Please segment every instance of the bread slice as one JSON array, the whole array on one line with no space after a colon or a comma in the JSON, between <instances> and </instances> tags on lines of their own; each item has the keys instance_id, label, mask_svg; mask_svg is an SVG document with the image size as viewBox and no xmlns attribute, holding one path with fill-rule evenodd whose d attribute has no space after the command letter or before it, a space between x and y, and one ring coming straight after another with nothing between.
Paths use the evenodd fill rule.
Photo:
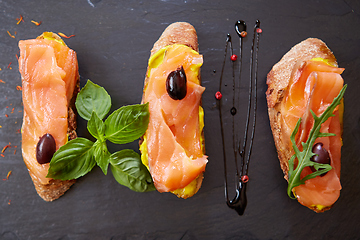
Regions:
<instances>
[{"instance_id":1,"label":"bread slice","mask_svg":"<svg viewBox=\"0 0 360 240\"><path fill-rule=\"evenodd\" d=\"M280 109L280 104L283 99L285 91L288 87L291 75L294 67L298 62L310 60L314 58L322 58L327 60L331 65L337 66L337 62L335 57L331 51L324 42L319 39L313 38L309 38L296 45L282 57L280 61L274 65L272 69L267 76L267 82L268 88L266 93L270 123L273 136L279 159L281 168L284 174L284 178L288 180L288 173L289 169L288 162L294 152L291 146L283 143L286 142L281 133L282 129L281 128L282 115Z\"/></svg>"},{"instance_id":2,"label":"bread slice","mask_svg":"<svg viewBox=\"0 0 360 240\"><path fill-rule=\"evenodd\" d=\"M68 180L64 181L55 179L51 179L47 184L44 184L35 177L29 169L29 173L34 184L36 190L39 196L44 200L49 202L57 199L65 193L77 180ZM67 134L69 140L73 139L77 137L76 130L77 125L76 118L77 114L75 104L76 96L80 90L79 75L76 71L75 81L75 85L73 93L68 108L68 120L67 118L68 125ZM63 40L56 33L46 32L36 38L40 39L49 38L54 39L64 44Z\"/></svg>"},{"instance_id":3,"label":"bread slice","mask_svg":"<svg viewBox=\"0 0 360 240\"><path fill-rule=\"evenodd\" d=\"M198 46L198 42L197 33L194 27L190 24L186 22L176 22L169 25L164 31L158 40L154 44L151 50L151 57L158 51L164 47L174 44L182 44L187 46L191 48L197 52L199 51ZM194 195L200 188L202 184L203 176L203 172L195 179L196 183L196 191L190 194L186 194L185 191L178 191L172 192L179 197L185 199ZM204 131L203 133L203 129L201 133L202 139L202 146L203 152L205 155ZM147 76L144 83L144 93L149 79ZM200 73L199 75L199 82L201 83ZM143 140L141 138L140 143L141 144ZM144 100L144 94L143 98Z\"/></svg>"}]
</instances>

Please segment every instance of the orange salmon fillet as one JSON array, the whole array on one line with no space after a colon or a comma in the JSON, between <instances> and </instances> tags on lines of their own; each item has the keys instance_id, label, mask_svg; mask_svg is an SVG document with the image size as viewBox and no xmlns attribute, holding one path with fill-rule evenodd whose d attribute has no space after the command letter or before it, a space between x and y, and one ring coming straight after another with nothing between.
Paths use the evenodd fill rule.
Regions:
<instances>
[{"instance_id":1,"label":"orange salmon fillet","mask_svg":"<svg viewBox=\"0 0 360 240\"><path fill-rule=\"evenodd\" d=\"M154 181L155 186L159 192L168 192L185 187L204 171L207 161L207 156L204 155L201 147L199 119L199 108L201 100L201 96L205 88L199 85L198 74L191 70L193 65L202 65L202 56L194 53L190 48L180 45L173 45L167 49L163 61L158 67L151 69L149 76L149 80L144 95L144 103L149 102L149 106L150 116L148 129L146 135L149 169ZM179 101L171 99L166 90L166 79L169 73L175 70L183 65L187 80L187 94L185 98Z\"/></svg>"},{"instance_id":2,"label":"orange salmon fillet","mask_svg":"<svg viewBox=\"0 0 360 240\"><path fill-rule=\"evenodd\" d=\"M24 111L22 129L22 155L30 175L42 184L48 184L51 179L46 178L49 166L49 164L39 164L36 159L36 146L40 137L49 132L54 137L56 144L56 149L65 144L68 139L67 133L68 127L68 107L76 86L77 75L78 70L76 53L65 45L55 40L43 39L33 39L31 40L24 40L19 42L20 53L19 64L19 68L22 78L22 92Z\"/></svg>"},{"instance_id":3,"label":"orange salmon fillet","mask_svg":"<svg viewBox=\"0 0 360 240\"><path fill-rule=\"evenodd\" d=\"M319 117L332 102L334 98L338 95L343 86L344 82L340 74L345 70L342 68L332 67L320 61L306 61L296 68L290 80L289 87L283 101L281 108L283 116L282 128L284 139L288 139L287 144L291 144L290 140L290 136L296 124L297 120L301 117L302 121L296 140L298 147L301 148L300 142L306 142L314 121L310 113L310 109ZM341 121L339 113L339 106L334 111L335 116L328 119L322 126L320 132L329 133L335 133L336 136L318 138L315 143L322 142L324 147L329 153L333 169L329 171L326 175L317 177L306 181L305 184L294 188L295 194L301 204L308 207L320 205L325 207L332 206L339 197L341 188L340 179L341 157L341 149L342 143L341 136L342 132L341 127ZM312 172L308 166L301 174L301 179Z\"/></svg>"}]
</instances>

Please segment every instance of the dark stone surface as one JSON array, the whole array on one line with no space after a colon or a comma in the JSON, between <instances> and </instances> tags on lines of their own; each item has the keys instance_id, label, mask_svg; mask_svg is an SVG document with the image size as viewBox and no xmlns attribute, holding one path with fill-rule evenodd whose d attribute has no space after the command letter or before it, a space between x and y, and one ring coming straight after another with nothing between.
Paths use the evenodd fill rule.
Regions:
<instances>
[{"instance_id":1,"label":"dark stone surface","mask_svg":"<svg viewBox=\"0 0 360 240\"><path fill-rule=\"evenodd\" d=\"M360 219L360 159L358 154L360 135L359 85L360 47L360 7L357 1L323 0L285 1L267 1L263 0L247 1L197 1L193 0L131 1L90 0L74 1L52 1L0 0L0 78L5 82L0 84L0 149L11 141L12 148L6 150L0 161L0 179L5 178L9 170L13 171L8 181L0 181L0 239L169 239L356 239L360 237L358 226ZM209 159L202 188L193 198L182 200L171 194L154 192L146 193L136 193L118 184L109 173L106 177L98 167L82 178L61 198L51 203L44 202L36 193L21 156L21 136L17 131L21 128L22 116L21 91L15 89L21 83L16 56L19 52L17 45L19 40L33 38L45 31L61 32L76 36L64 41L77 52L82 86L88 78L105 88L112 97L114 109L126 104L140 103L143 84L150 49L167 25L176 21L187 21L194 25L198 32L200 52L205 57L202 69L202 82L206 90L203 96L203 104L205 112L205 128L206 148ZM266 75L274 64L294 45L309 37L317 37L326 42L337 58L340 66L346 68L343 77L349 86L345 95L345 106L342 167L342 187L341 196L330 211L318 215L287 197L286 184L279 166L268 120L265 96L266 86ZM223 169L218 112L214 95L218 88L226 34L232 33L235 51L239 50L234 24L240 19L246 21L249 31L254 25L256 19L260 19L263 31L260 41L258 82L258 117L252 158L249 169L248 204L243 216L228 208L224 200ZM243 79L249 79L249 61L252 38L251 33L244 40ZM85 123L80 118L78 132L80 136L88 136ZM227 68L227 84L231 91L231 68ZM231 97L224 96L225 107L231 108ZM110 145L109 152L115 152L123 146ZM137 151L138 145L134 142L126 146ZM26 22L16 23L20 13ZM245 99L240 105L239 114L246 105ZM35 26L31 21L42 21L41 26ZM7 31L15 35L15 40L8 35ZM11 69L7 68L11 61Z\"/></svg>"}]
</instances>

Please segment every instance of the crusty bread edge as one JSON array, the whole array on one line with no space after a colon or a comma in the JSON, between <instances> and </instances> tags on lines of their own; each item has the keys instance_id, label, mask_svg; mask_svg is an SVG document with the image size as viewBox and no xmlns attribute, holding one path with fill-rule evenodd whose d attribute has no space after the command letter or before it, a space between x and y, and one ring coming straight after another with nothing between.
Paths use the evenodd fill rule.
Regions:
<instances>
[{"instance_id":1,"label":"crusty bread edge","mask_svg":"<svg viewBox=\"0 0 360 240\"><path fill-rule=\"evenodd\" d=\"M48 202L54 201L64 194L76 181L75 179L71 180L66 180L64 181L55 179L51 179L48 184L42 184L37 178L30 174L32 180L34 184L36 190L39 196L44 200ZM76 131L77 123L76 119L77 113L75 105L76 96L80 90L80 80L78 70L76 70L77 73L76 78L76 82L72 98L68 107L68 128L67 133L70 140L77 137ZM54 33L52 33L52 37L57 40L61 40L61 37ZM38 39L44 39L43 34L38 37Z\"/></svg>"},{"instance_id":2,"label":"crusty bread edge","mask_svg":"<svg viewBox=\"0 0 360 240\"><path fill-rule=\"evenodd\" d=\"M163 32L158 40L154 44L152 50L151 48L151 53L150 57L156 53L160 49L169 45L176 44L182 44L187 46L198 52L199 52L198 45L198 40L196 31L194 27L190 24L186 22L176 22L169 25ZM200 173L196 180L196 191L193 193L196 194L201 187L203 178L203 173ZM149 79L146 74L144 83L143 100L144 98L145 90ZM204 129L201 133L203 141L202 146L203 152L205 155ZM194 196L192 195L188 195L176 194L179 198L184 198L184 199ZM199 73L199 81L201 84L201 78ZM147 70L149 72L149 66ZM141 139L140 142L141 143L143 139Z\"/></svg>"}]
</instances>

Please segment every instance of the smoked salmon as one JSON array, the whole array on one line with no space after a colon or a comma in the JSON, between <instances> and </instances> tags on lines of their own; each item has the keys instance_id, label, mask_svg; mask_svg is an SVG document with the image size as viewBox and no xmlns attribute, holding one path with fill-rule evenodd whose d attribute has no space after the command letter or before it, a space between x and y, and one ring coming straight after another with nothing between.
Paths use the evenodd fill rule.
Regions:
<instances>
[{"instance_id":1,"label":"smoked salmon","mask_svg":"<svg viewBox=\"0 0 360 240\"><path fill-rule=\"evenodd\" d=\"M200 84L200 68L203 62L202 56L197 51L197 39L195 30L189 23L176 23L169 26L154 46L157 51L152 51L144 87L143 103L149 103L149 109L150 115L148 129L145 134L140 148L142 155L142 161L148 168L153 179L156 189L160 192L172 192L178 196L184 198L190 197L196 193L201 186L202 174L205 170L207 162L207 157L204 153L203 122L203 111L200 105L201 101L201 96L205 89ZM175 100L169 95L166 85L167 79L170 73L182 68L184 72L187 80L185 97L180 100ZM187 33L192 32L196 39L196 49L186 46L186 41L192 42L187 38L183 38L183 32ZM168 40L169 36L180 38L175 40ZM159 43L163 43L161 48Z\"/></svg>"},{"instance_id":2,"label":"smoked salmon","mask_svg":"<svg viewBox=\"0 0 360 240\"><path fill-rule=\"evenodd\" d=\"M322 114L338 95L343 88L344 82L340 74L345 70L342 68L338 68L335 57L327 47L321 40L310 38L297 45L293 48L276 64L268 75L267 82L268 86L267 97L270 122L281 165L286 179L288 179L289 165L289 159L294 153L290 137L295 128L297 121L301 118L300 126L295 138L297 146L301 151L302 147L301 143L307 141L310 131L314 124L314 120L310 112L311 109L318 117ZM322 148L327 150L330 158L330 164L332 169L324 175L318 176L314 178L306 180L304 184L298 186L293 189L294 195L301 204L317 212L322 212L331 208L338 198L340 194L341 186L340 181L342 134L342 124L343 102L333 111L334 116L330 118L322 124L320 132L325 133L334 133L335 136L317 138L314 145L321 142ZM301 173L301 179L315 171L309 167L305 167Z\"/></svg>"},{"instance_id":3,"label":"smoked salmon","mask_svg":"<svg viewBox=\"0 0 360 240\"><path fill-rule=\"evenodd\" d=\"M77 57L75 52L66 46L62 39L58 36L50 32L45 32L36 39L26 40L19 41L20 54L19 61L19 70L21 74L22 82L23 120L21 132L22 134L22 153L24 161L38 193L45 201L53 201L62 195L76 180L63 181L46 178L48 171L49 163L44 163L40 164L37 159L39 139L47 134L52 136L55 141L56 146L56 150L67 142L69 137L71 139L76 137L76 121L75 108L74 104L79 87L79 79Z\"/></svg>"}]
</instances>

